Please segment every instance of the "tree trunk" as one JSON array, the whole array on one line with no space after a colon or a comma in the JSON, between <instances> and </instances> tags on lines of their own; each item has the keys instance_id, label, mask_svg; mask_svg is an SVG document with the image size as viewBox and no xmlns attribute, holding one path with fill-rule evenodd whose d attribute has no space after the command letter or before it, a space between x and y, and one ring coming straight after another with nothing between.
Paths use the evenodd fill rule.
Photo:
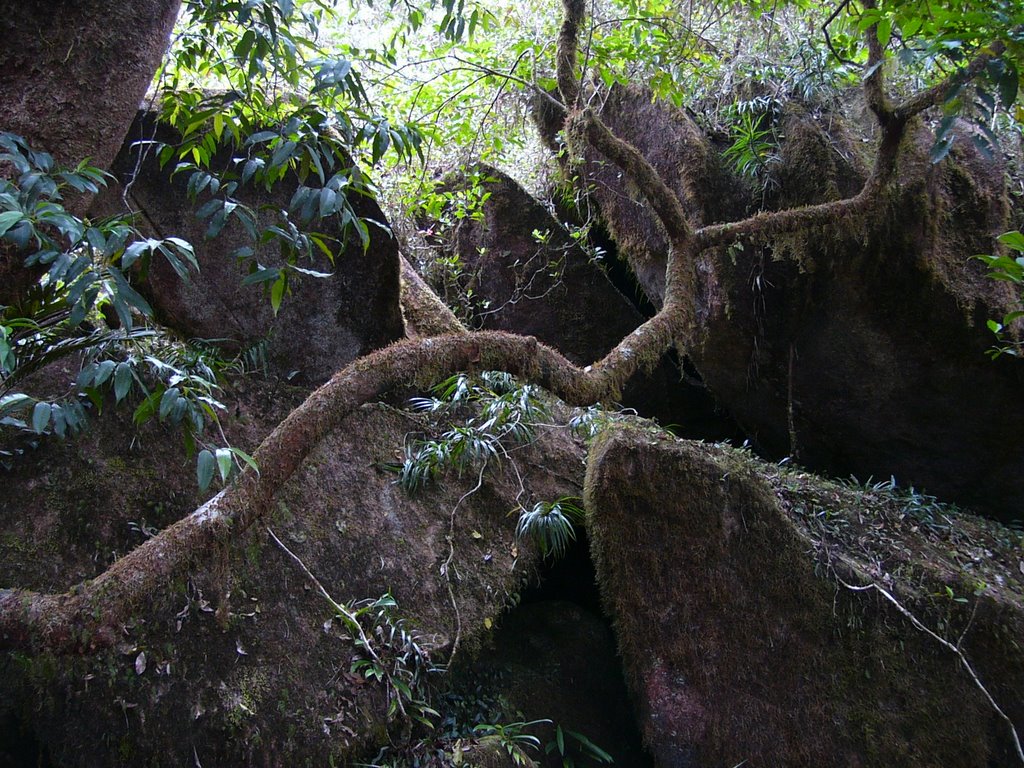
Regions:
<instances>
[{"instance_id":1,"label":"tree trunk","mask_svg":"<svg viewBox=\"0 0 1024 768\"><path fill-rule=\"evenodd\" d=\"M105 168L112 162L165 51L181 0L140 0L128 3L118 0L101 0L85 3L65 1L51 3L7 1L0 16L0 90L4 95L4 108L0 129L24 136L34 147L51 153L59 164L75 164L88 156L93 164Z\"/></svg>"},{"instance_id":2,"label":"tree trunk","mask_svg":"<svg viewBox=\"0 0 1024 768\"><path fill-rule=\"evenodd\" d=\"M117 0L38 2L8 0L0 6L0 93L3 97L0 130L22 135L33 148L51 153L59 165L75 165L87 157L93 165L103 168L110 166L166 49L181 0L142 0L124 3ZM38 276L22 267L23 252L0 245L0 304L11 304ZM65 202L70 211L82 215L88 201L83 197Z\"/></svg>"}]
</instances>

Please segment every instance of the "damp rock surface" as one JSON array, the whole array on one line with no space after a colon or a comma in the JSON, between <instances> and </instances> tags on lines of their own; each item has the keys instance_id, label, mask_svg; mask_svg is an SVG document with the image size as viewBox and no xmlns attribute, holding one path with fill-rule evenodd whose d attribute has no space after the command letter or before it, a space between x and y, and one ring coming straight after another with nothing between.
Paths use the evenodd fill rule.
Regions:
<instances>
[{"instance_id":1,"label":"damp rock surface","mask_svg":"<svg viewBox=\"0 0 1024 768\"><path fill-rule=\"evenodd\" d=\"M604 437L589 459L586 496L593 553L605 608L613 620L627 680L646 745L658 767L722 765L983 766L1016 764L1009 730L951 652L919 629L873 586L878 585L925 626L960 647L985 686L1019 730L1024 724L1024 709L1019 693L1024 682L1024 658L1018 642L1024 631L1024 601L1019 534L985 519L937 512L905 496L889 496L875 488L846 486L756 461L744 452L665 438L643 429L621 428Z\"/></svg>"}]
</instances>

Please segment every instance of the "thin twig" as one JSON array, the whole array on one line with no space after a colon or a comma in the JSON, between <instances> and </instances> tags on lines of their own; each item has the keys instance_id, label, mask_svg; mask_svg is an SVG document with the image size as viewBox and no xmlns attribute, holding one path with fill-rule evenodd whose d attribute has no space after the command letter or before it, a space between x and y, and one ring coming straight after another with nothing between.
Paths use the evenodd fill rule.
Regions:
<instances>
[{"instance_id":1,"label":"thin twig","mask_svg":"<svg viewBox=\"0 0 1024 768\"><path fill-rule=\"evenodd\" d=\"M297 565L333 609L345 619L347 627L358 634L360 644L370 656L373 661L386 676L388 687L394 690L394 700L405 722L409 723L409 717L403 704L401 694L392 681L392 675L376 653L358 620L357 616L345 606L334 599L327 591L318 579L298 556L287 547L276 535L268 525L265 530L273 540Z\"/></svg>"},{"instance_id":2,"label":"thin twig","mask_svg":"<svg viewBox=\"0 0 1024 768\"><path fill-rule=\"evenodd\" d=\"M1018 758L1024 765L1024 752L1019 735L1013 722L998 704L983 683L959 645L955 645L939 635L925 625L908 609L904 606L888 591L874 582L864 585L857 585L849 584L836 575L838 582L850 591L859 592L874 590L883 596L890 603L919 630L956 655L972 680L996 713L1008 726Z\"/></svg>"},{"instance_id":3,"label":"thin twig","mask_svg":"<svg viewBox=\"0 0 1024 768\"><path fill-rule=\"evenodd\" d=\"M456 513L462 502L482 488L483 477L489 463L485 461L481 467L476 485L462 495L453 507L450 514L449 529L447 540L449 547L448 556L439 569L441 574L445 577L447 589L456 620L456 631L448 661L449 665L455 657L461 641L462 627L460 610L455 596L450 573L455 552L454 545L454 530Z\"/></svg>"},{"instance_id":4,"label":"thin twig","mask_svg":"<svg viewBox=\"0 0 1024 768\"><path fill-rule=\"evenodd\" d=\"M835 58L841 63L851 66L857 66L857 63L844 57L835 49L829 32L828 27L849 4L849 0L844 0L831 13L822 25L821 29L823 33L827 46Z\"/></svg>"}]
</instances>

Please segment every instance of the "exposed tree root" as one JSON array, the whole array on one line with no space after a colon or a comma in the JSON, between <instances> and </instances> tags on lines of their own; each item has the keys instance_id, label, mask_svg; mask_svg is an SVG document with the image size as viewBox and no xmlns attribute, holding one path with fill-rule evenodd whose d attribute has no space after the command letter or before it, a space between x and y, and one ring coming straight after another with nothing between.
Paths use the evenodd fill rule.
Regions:
<instances>
[{"instance_id":1,"label":"exposed tree root","mask_svg":"<svg viewBox=\"0 0 1024 768\"><path fill-rule=\"evenodd\" d=\"M470 370L502 370L546 388L570 404L587 405L616 396L624 383L646 361L659 359L677 334L666 316L659 316L642 325L602 361L586 369L579 369L554 350L530 338L495 332L453 335L397 343L354 362L317 390L265 439L254 455L261 472L247 471L203 506L123 557L100 576L57 596L14 589L0 590L0 647L30 649L38 646L56 652L86 652L114 644L136 607L146 602L152 592L187 572L191 563L208 556L266 517L274 496L318 443L360 405L376 400L397 386L419 385L424 388L453 373Z\"/></svg>"}]
</instances>

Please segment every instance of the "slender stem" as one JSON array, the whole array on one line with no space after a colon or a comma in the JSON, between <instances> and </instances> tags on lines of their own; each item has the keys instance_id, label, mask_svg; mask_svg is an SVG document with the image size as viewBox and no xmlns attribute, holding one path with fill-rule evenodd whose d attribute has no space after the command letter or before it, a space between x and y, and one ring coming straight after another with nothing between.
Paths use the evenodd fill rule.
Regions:
<instances>
[{"instance_id":1,"label":"slender stem","mask_svg":"<svg viewBox=\"0 0 1024 768\"><path fill-rule=\"evenodd\" d=\"M903 605L888 591L876 583L861 585L849 584L837 576L839 583L850 591L859 592L873 590L877 592L897 609L913 626L956 655L961 664L993 710L1008 726L1018 759L1024 765L1024 752L1019 735L1014 724L987 689L958 644L954 644L942 637L925 625L908 609Z\"/></svg>"}]
</instances>

